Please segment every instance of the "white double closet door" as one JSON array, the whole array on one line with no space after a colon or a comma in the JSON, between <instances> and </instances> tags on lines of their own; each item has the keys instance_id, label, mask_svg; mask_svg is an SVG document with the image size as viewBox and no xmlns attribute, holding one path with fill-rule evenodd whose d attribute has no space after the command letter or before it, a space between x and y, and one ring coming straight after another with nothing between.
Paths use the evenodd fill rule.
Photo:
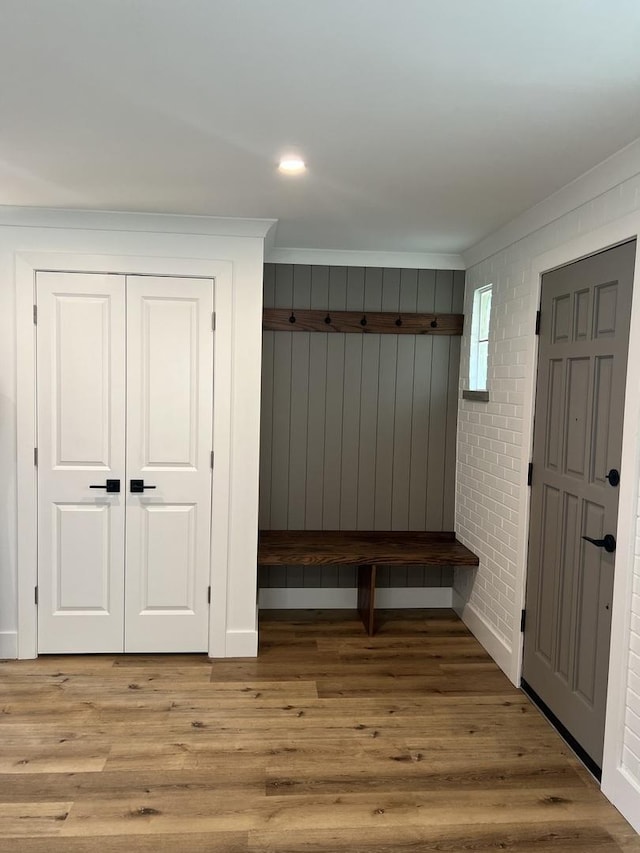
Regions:
<instances>
[{"instance_id":1,"label":"white double closet door","mask_svg":"<svg viewBox=\"0 0 640 853\"><path fill-rule=\"evenodd\" d=\"M209 279L46 272L37 273L38 591L38 651L43 653L190 652L208 649L208 597L210 568L212 411L213 407L213 281Z\"/></svg>"}]
</instances>

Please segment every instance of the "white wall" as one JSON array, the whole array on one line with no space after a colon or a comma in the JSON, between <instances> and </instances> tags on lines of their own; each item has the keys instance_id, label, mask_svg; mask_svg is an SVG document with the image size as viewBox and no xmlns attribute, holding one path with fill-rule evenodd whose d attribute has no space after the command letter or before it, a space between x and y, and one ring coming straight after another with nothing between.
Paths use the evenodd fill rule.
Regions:
<instances>
[{"instance_id":1,"label":"white wall","mask_svg":"<svg viewBox=\"0 0 640 853\"><path fill-rule=\"evenodd\" d=\"M534 330L541 272L640 232L640 146L637 142L466 253L468 265L465 313L470 312L474 289L489 282L494 285L489 363L490 403L459 401L456 528L462 541L481 557L478 573L456 572L453 601L464 619L514 682L519 684L521 655L520 613L524 600L529 498L525 471L531 452L536 349ZM622 469L629 475L620 497L619 540L630 542L627 553L622 546L617 554L613 617L612 656L602 789L640 831L640 510L637 503L638 483L637 399L640 394L640 374L637 367L640 350L639 292L640 271L636 265ZM461 388L468 388L469 328L462 340Z\"/></svg>"},{"instance_id":2,"label":"white wall","mask_svg":"<svg viewBox=\"0 0 640 853\"><path fill-rule=\"evenodd\" d=\"M74 268L91 268L94 258L114 258L134 270L206 275L217 270L216 310L221 309L224 324L216 330L216 369L220 368L220 380L216 385L217 425L214 431L214 449L219 449L215 477L225 485L223 490L214 483L214 546L213 588L211 653L217 656L255 655L257 648L256 600L256 547L257 539L263 256L264 237L273 222L266 220L239 220L0 208L0 657L17 656L19 572L35 571L28 541L18 556L19 530L27 532L31 523L24 434L34 426L26 422L18 435L18 376L22 401L33 398L35 390L25 352L34 346L25 310L32 299L32 280L24 279L25 258L46 257L54 269L59 257L63 268L73 256ZM27 656L34 651L30 638L19 639ZM18 506L18 491L28 497ZM18 469L23 466L19 490ZM21 601L20 608L31 606Z\"/></svg>"}]
</instances>

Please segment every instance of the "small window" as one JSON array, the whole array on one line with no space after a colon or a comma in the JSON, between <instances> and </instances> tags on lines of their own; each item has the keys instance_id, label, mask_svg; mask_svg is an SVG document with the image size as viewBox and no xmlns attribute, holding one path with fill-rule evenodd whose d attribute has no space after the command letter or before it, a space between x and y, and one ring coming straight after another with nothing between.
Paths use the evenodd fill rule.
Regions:
<instances>
[{"instance_id":1,"label":"small window","mask_svg":"<svg viewBox=\"0 0 640 853\"><path fill-rule=\"evenodd\" d=\"M476 290L474 294L471 335L469 386L471 391L487 391L487 381L488 347L491 311L492 291L492 285L487 285Z\"/></svg>"}]
</instances>

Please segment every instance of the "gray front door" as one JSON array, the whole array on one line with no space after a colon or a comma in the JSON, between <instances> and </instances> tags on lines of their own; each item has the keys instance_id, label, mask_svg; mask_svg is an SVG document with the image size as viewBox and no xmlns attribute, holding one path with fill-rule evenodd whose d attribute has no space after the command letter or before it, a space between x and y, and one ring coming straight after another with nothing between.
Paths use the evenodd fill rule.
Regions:
<instances>
[{"instance_id":1,"label":"gray front door","mask_svg":"<svg viewBox=\"0 0 640 853\"><path fill-rule=\"evenodd\" d=\"M616 532L619 491L614 471L620 472L624 397L635 246L635 240L543 275L542 285L539 352L535 418L523 678L599 768L602 761L615 555L613 538Z\"/></svg>"}]
</instances>

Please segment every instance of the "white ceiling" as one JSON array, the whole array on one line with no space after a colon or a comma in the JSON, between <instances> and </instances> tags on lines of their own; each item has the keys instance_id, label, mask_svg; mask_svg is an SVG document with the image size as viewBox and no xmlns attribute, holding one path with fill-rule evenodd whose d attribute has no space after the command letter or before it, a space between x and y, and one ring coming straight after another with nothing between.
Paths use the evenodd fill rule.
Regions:
<instances>
[{"instance_id":1,"label":"white ceiling","mask_svg":"<svg viewBox=\"0 0 640 853\"><path fill-rule=\"evenodd\" d=\"M423 252L459 252L640 136L640 2L636 0L54 0L0 0L0 204L278 218L277 246ZM299 151L310 165L306 177L285 179L274 168L280 154Z\"/></svg>"}]
</instances>

